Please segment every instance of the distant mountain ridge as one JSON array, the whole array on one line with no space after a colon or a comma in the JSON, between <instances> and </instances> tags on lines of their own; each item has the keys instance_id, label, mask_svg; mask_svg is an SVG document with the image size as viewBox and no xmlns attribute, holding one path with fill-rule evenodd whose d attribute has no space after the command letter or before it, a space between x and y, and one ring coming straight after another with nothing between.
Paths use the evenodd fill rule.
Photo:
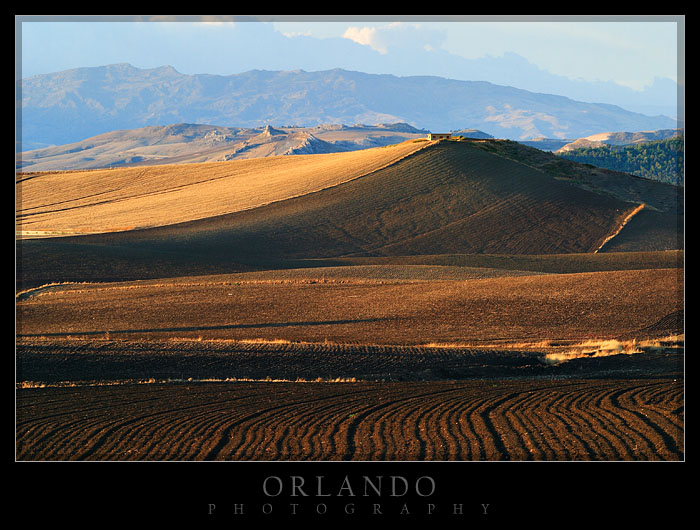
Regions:
<instances>
[{"instance_id":1,"label":"distant mountain ridge","mask_svg":"<svg viewBox=\"0 0 700 530\"><path fill-rule=\"evenodd\" d=\"M290 155L333 153L358 150L391 145L413 139L425 139L428 132L403 123L371 125L358 125L327 124L314 127L273 127L269 125L261 128L224 127L210 125L181 123L165 126L151 126L138 129L114 131L69 144L18 153L15 169L25 172L74 170L184 163L196 163ZM536 139L518 142L542 151L564 155L581 146L592 147L609 145L618 147L643 144L683 135L683 129L667 129L658 131L628 132L609 132L575 140ZM450 131L451 135L474 139L493 139L493 136L476 129L468 128ZM644 178L655 178L652 173L647 172Z\"/></svg>"},{"instance_id":2,"label":"distant mountain ridge","mask_svg":"<svg viewBox=\"0 0 700 530\"><path fill-rule=\"evenodd\" d=\"M407 140L426 137L427 131L417 129L403 123L391 124L346 126L330 124L307 128L295 127L272 127L268 125L260 128L224 127L210 125L181 123L167 126L152 126L136 129L114 131L88 138L78 142L19 153L16 163L17 169L25 172L88 169L128 166L141 166L162 164L211 162L274 156L344 152L396 144Z\"/></svg>"},{"instance_id":3,"label":"distant mountain ridge","mask_svg":"<svg viewBox=\"0 0 700 530\"><path fill-rule=\"evenodd\" d=\"M294 125L308 127L328 123L363 123L371 125L402 122L421 129L448 131L469 125L495 137L522 140L540 137L555 138L579 138L606 131L632 131L676 128L676 120L663 116L652 117L628 111L614 105L579 102L565 97L538 93L481 81L459 81L433 76L398 77L393 75L368 74L338 69L314 72L253 70L228 76L203 74L185 75L168 66L142 70L125 63L100 67L81 68L26 78L21 81L22 150L74 142L111 131L177 123L214 123L247 127Z\"/></svg>"},{"instance_id":4,"label":"distant mountain ridge","mask_svg":"<svg viewBox=\"0 0 700 530\"><path fill-rule=\"evenodd\" d=\"M600 147L604 145L617 146L624 146L661 140L683 135L683 129L677 128L652 131L626 132L611 132L601 133L578 139L567 144L556 150L557 153L562 153L585 147Z\"/></svg>"}]
</instances>

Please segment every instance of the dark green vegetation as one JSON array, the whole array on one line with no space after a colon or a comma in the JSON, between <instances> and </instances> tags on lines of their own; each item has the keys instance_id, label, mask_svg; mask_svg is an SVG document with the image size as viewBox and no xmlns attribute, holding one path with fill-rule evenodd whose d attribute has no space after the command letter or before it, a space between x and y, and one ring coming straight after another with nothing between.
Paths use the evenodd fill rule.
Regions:
<instances>
[{"instance_id":1,"label":"dark green vegetation","mask_svg":"<svg viewBox=\"0 0 700 530\"><path fill-rule=\"evenodd\" d=\"M558 155L565 159L602 168L623 172L658 181L684 187L684 136L623 147L607 145L596 147L585 147L576 149Z\"/></svg>"}]
</instances>

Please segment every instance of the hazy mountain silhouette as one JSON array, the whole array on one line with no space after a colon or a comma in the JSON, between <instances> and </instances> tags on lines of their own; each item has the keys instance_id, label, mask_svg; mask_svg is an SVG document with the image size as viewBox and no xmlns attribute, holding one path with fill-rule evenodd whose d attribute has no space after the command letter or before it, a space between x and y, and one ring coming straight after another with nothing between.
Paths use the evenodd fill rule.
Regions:
<instances>
[{"instance_id":1,"label":"hazy mountain silhouette","mask_svg":"<svg viewBox=\"0 0 700 530\"><path fill-rule=\"evenodd\" d=\"M481 81L461 81L432 76L397 77L336 69L316 72L255 70L228 76L203 74L185 75L168 66L142 70L125 63L101 67L81 68L27 78L22 81L22 150L73 142L110 131L176 123L200 123L234 127L278 126L287 125L310 126L329 123L366 124L405 122L415 127L438 131L475 128L497 137L522 140L536 137L559 138L576 138L607 131L631 131L676 128L676 120L663 116L652 117L628 111L614 105L582 102L560 96L535 92Z\"/></svg>"}]
</instances>

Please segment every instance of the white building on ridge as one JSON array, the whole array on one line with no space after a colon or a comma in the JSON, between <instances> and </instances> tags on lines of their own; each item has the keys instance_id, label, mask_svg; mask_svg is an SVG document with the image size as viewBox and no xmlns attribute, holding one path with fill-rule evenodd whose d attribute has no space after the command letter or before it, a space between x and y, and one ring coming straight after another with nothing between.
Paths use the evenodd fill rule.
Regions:
<instances>
[{"instance_id":1,"label":"white building on ridge","mask_svg":"<svg viewBox=\"0 0 700 530\"><path fill-rule=\"evenodd\" d=\"M432 140L451 139L452 135L449 133L428 133L428 140Z\"/></svg>"}]
</instances>

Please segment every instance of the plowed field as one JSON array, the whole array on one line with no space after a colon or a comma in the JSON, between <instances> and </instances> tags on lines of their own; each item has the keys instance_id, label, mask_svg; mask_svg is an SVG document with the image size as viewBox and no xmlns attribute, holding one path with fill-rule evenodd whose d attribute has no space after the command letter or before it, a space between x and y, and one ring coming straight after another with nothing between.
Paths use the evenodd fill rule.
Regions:
<instances>
[{"instance_id":1,"label":"plowed field","mask_svg":"<svg viewBox=\"0 0 700 530\"><path fill-rule=\"evenodd\" d=\"M249 382L194 384L190 383L61 388L27 389L18 392L17 454L19 459L66 460L489 460L673 460L683 459L683 383L677 379L565 379L561 380L529 380L443 381L404 383L293 383Z\"/></svg>"},{"instance_id":2,"label":"plowed field","mask_svg":"<svg viewBox=\"0 0 700 530\"><path fill-rule=\"evenodd\" d=\"M369 267L302 270L114 284L76 284L47 286L18 295L16 454L18 460L452 461L684 460L684 389L683 310L677 295L684 284L677 268L561 274L527 274L504 270L416 267Z\"/></svg>"},{"instance_id":3,"label":"plowed field","mask_svg":"<svg viewBox=\"0 0 700 530\"><path fill-rule=\"evenodd\" d=\"M16 319L16 459L24 460L441 461L684 460L684 272L680 247L682 210L675 206L679 191L636 178L614 179L587 172L570 174L522 159L515 143L406 143L390 148L329 155L33 175L18 182L17 231L30 238L17 240Z\"/></svg>"}]
</instances>

